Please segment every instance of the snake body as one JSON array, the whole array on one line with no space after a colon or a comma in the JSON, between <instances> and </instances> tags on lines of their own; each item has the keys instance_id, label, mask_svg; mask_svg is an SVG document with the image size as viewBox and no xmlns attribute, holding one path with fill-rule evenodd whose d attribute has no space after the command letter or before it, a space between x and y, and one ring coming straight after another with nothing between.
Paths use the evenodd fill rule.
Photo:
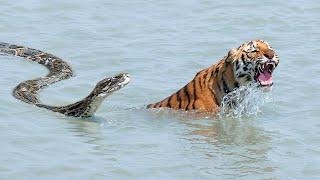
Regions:
<instances>
[{"instance_id":1,"label":"snake body","mask_svg":"<svg viewBox=\"0 0 320 180\"><path fill-rule=\"evenodd\" d=\"M71 66L61 59L53 55L39 50L7 43L0 43L0 53L10 55L18 56L38 63L46 67L50 71L46 76L35 79L22 82L14 88L12 93L14 97L26 103L33 104L39 107L45 108L55 112L59 112L68 116L83 117L88 117L93 115L107 96L120 89L124 86L129 83L130 79L129 74L125 73L119 74L115 76L106 78L97 83L97 84L93 90L88 96L81 100L72 104L64 106L53 106L42 104L40 100L38 95L39 91L49 85L62 80L67 79L73 76L73 72Z\"/></svg>"}]
</instances>

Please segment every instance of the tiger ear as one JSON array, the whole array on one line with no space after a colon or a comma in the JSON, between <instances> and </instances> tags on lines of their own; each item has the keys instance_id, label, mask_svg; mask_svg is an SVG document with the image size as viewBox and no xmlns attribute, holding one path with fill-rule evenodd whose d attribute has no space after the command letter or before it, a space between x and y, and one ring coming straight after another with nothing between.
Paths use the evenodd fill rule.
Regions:
<instances>
[{"instance_id":1,"label":"tiger ear","mask_svg":"<svg viewBox=\"0 0 320 180\"><path fill-rule=\"evenodd\" d=\"M231 62L235 59L233 58L237 50L234 48L232 48L228 53L226 60L226 62Z\"/></svg>"}]
</instances>

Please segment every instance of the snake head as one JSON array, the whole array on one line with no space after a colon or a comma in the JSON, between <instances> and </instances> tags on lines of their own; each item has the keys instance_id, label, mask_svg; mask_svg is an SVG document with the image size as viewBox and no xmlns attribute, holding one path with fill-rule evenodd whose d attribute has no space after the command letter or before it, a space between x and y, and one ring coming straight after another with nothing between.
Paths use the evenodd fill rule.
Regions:
<instances>
[{"instance_id":1,"label":"snake head","mask_svg":"<svg viewBox=\"0 0 320 180\"><path fill-rule=\"evenodd\" d=\"M115 76L106 78L97 83L92 93L96 96L105 96L109 95L125 86L126 85L130 82L130 75L127 73L122 73Z\"/></svg>"}]
</instances>

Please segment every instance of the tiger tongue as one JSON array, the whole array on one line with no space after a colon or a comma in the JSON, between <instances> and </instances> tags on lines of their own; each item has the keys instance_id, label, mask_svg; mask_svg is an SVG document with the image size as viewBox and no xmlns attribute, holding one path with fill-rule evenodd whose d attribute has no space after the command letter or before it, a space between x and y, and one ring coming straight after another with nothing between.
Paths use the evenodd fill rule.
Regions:
<instances>
[{"instance_id":1,"label":"tiger tongue","mask_svg":"<svg viewBox=\"0 0 320 180\"><path fill-rule=\"evenodd\" d=\"M261 84L262 85L271 85L272 83L272 74L267 70L269 69L265 68L262 73L259 74L257 78Z\"/></svg>"}]
</instances>

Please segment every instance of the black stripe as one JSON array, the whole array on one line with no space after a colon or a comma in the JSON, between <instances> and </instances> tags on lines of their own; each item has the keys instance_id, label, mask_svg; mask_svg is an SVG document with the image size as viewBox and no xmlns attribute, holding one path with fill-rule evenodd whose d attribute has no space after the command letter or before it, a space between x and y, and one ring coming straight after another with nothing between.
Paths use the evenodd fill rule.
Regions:
<instances>
[{"instance_id":1,"label":"black stripe","mask_svg":"<svg viewBox=\"0 0 320 180\"><path fill-rule=\"evenodd\" d=\"M216 83L219 90L222 91L219 81Z\"/></svg>"},{"instance_id":2,"label":"black stripe","mask_svg":"<svg viewBox=\"0 0 320 180\"><path fill-rule=\"evenodd\" d=\"M234 83L235 88L239 88L239 83L237 82Z\"/></svg>"},{"instance_id":3,"label":"black stripe","mask_svg":"<svg viewBox=\"0 0 320 180\"><path fill-rule=\"evenodd\" d=\"M229 88L223 76L222 77L223 89L226 94L230 92Z\"/></svg>"},{"instance_id":4,"label":"black stripe","mask_svg":"<svg viewBox=\"0 0 320 180\"><path fill-rule=\"evenodd\" d=\"M212 71L211 76L214 77L215 75L215 71Z\"/></svg>"},{"instance_id":5,"label":"black stripe","mask_svg":"<svg viewBox=\"0 0 320 180\"><path fill-rule=\"evenodd\" d=\"M205 82L208 72L207 74L207 70L204 75L204 80Z\"/></svg>"},{"instance_id":6,"label":"black stripe","mask_svg":"<svg viewBox=\"0 0 320 180\"><path fill-rule=\"evenodd\" d=\"M218 73L220 68L218 67L217 66L214 72L214 75L212 76L217 76Z\"/></svg>"},{"instance_id":7,"label":"black stripe","mask_svg":"<svg viewBox=\"0 0 320 180\"><path fill-rule=\"evenodd\" d=\"M220 105L220 103L217 98L216 94L214 94L214 96L215 100L218 105L219 107Z\"/></svg>"},{"instance_id":8,"label":"black stripe","mask_svg":"<svg viewBox=\"0 0 320 180\"><path fill-rule=\"evenodd\" d=\"M197 96L196 95L196 88L195 84L196 86L196 82L197 81L193 80L193 86L194 92L193 90L194 96L194 100L192 105L192 109L195 109L195 101Z\"/></svg>"},{"instance_id":9,"label":"black stripe","mask_svg":"<svg viewBox=\"0 0 320 180\"><path fill-rule=\"evenodd\" d=\"M170 102L173 96L174 95L170 96L167 102L167 107L171 108L171 102Z\"/></svg>"},{"instance_id":10,"label":"black stripe","mask_svg":"<svg viewBox=\"0 0 320 180\"><path fill-rule=\"evenodd\" d=\"M202 89L202 84L200 80L201 79L198 80L200 89Z\"/></svg>"},{"instance_id":11,"label":"black stripe","mask_svg":"<svg viewBox=\"0 0 320 180\"><path fill-rule=\"evenodd\" d=\"M179 94L180 91L178 91L177 93L176 91L177 101L179 104L179 109L181 109L181 98Z\"/></svg>"},{"instance_id":12,"label":"black stripe","mask_svg":"<svg viewBox=\"0 0 320 180\"><path fill-rule=\"evenodd\" d=\"M241 60L244 61L245 57L244 58L244 54L241 55ZM244 63L244 62L243 61L243 63Z\"/></svg>"},{"instance_id":13,"label":"black stripe","mask_svg":"<svg viewBox=\"0 0 320 180\"><path fill-rule=\"evenodd\" d=\"M245 66L245 62L244 59L241 59L242 62Z\"/></svg>"},{"instance_id":14,"label":"black stripe","mask_svg":"<svg viewBox=\"0 0 320 180\"><path fill-rule=\"evenodd\" d=\"M201 82L205 88L206 84L206 78L207 74L206 73L203 77L202 82Z\"/></svg>"},{"instance_id":15,"label":"black stripe","mask_svg":"<svg viewBox=\"0 0 320 180\"><path fill-rule=\"evenodd\" d=\"M215 68L217 69L215 70L216 74L219 72L220 68L220 66Z\"/></svg>"},{"instance_id":16,"label":"black stripe","mask_svg":"<svg viewBox=\"0 0 320 180\"><path fill-rule=\"evenodd\" d=\"M188 102L186 106L186 110L188 106L190 101L190 96L187 89L187 84L183 89L183 91L185 94L188 100Z\"/></svg>"},{"instance_id":17,"label":"black stripe","mask_svg":"<svg viewBox=\"0 0 320 180\"><path fill-rule=\"evenodd\" d=\"M218 74L220 70L220 66L216 66L216 68L214 72L215 72L215 76L218 77ZM219 90L221 91L221 89L219 88L221 88L219 83L219 79L217 83L216 83Z\"/></svg>"},{"instance_id":18,"label":"black stripe","mask_svg":"<svg viewBox=\"0 0 320 180\"><path fill-rule=\"evenodd\" d=\"M238 75L238 78L241 78L247 76L247 74L242 74Z\"/></svg>"},{"instance_id":19,"label":"black stripe","mask_svg":"<svg viewBox=\"0 0 320 180\"><path fill-rule=\"evenodd\" d=\"M236 66L236 70L238 70L240 68L239 63L238 61L235 61Z\"/></svg>"}]
</instances>

